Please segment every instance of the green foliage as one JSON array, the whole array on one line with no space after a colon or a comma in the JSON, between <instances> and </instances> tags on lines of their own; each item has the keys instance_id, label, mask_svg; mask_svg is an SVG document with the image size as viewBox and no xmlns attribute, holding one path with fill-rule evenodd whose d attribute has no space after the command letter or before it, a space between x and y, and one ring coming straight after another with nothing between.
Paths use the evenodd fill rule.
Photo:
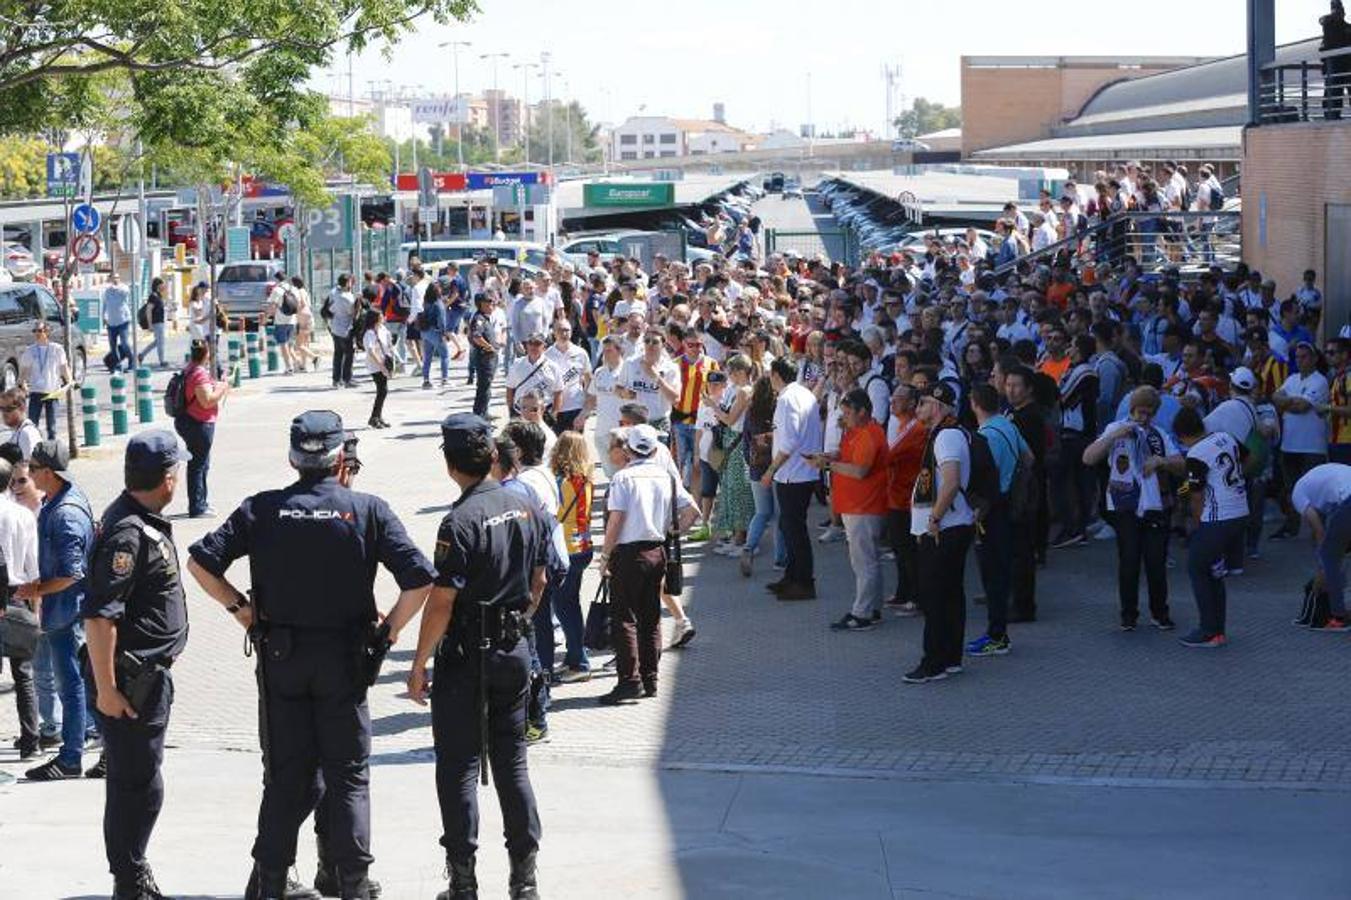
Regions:
<instances>
[{"instance_id":1,"label":"green foliage","mask_svg":"<svg viewBox=\"0 0 1351 900\"><path fill-rule=\"evenodd\" d=\"M549 160L549 147L552 139L554 164L561 164L569 161L569 121L571 125L571 141L570 146L572 162L600 162L601 150L596 141L599 128L591 124L583 107L575 100L566 105L558 101L553 101L551 107L543 103L539 104L532 113L528 137L530 149L529 158L532 162L545 163ZM552 131L548 120L552 113Z\"/></svg>"},{"instance_id":2,"label":"green foliage","mask_svg":"<svg viewBox=\"0 0 1351 900\"><path fill-rule=\"evenodd\" d=\"M910 138L940 130L962 126L961 107L950 108L941 103L935 103L920 97L915 99L911 109L901 113L893 123L898 129L900 137Z\"/></svg>"}]
</instances>

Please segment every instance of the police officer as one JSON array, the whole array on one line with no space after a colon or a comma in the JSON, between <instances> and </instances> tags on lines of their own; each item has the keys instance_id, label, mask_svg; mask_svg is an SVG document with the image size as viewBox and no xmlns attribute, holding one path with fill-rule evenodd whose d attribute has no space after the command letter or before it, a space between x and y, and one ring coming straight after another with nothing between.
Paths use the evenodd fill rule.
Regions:
<instances>
[{"instance_id":1,"label":"police officer","mask_svg":"<svg viewBox=\"0 0 1351 900\"><path fill-rule=\"evenodd\" d=\"M495 458L490 424L474 414L453 414L442 421L443 451L449 474L462 493L440 524L435 555L437 577L422 622L408 687L412 700L425 705L428 689L426 666L435 656L431 696L437 787L451 884L438 900L476 900L475 856L478 830L477 775L486 775L484 741L502 813L510 862L510 896L519 900L537 900L536 855L542 830L527 770L525 730L531 658L523 634L543 592L549 534L532 513L529 502L489 476Z\"/></svg>"},{"instance_id":2,"label":"police officer","mask_svg":"<svg viewBox=\"0 0 1351 900\"><path fill-rule=\"evenodd\" d=\"M106 765L104 831L106 853L115 882L114 900L158 900L162 897L144 855L163 801L164 789L160 771L173 692L170 668L186 644L188 630L185 598L171 525L161 513L174 497L181 460L187 458L173 433L151 429L132 438L125 447L124 491L104 512L94 549L89 586L81 608L88 641L88 664L97 693L96 707L102 730Z\"/></svg>"},{"instance_id":3,"label":"police officer","mask_svg":"<svg viewBox=\"0 0 1351 900\"><path fill-rule=\"evenodd\" d=\"M292 420L290 462L300 475L294 485L248 497L221 527L190 547L189 569L202 587L249 631L259 652L260 730L265 779L253 856L256 862L245 896L264 900L285 896L288 870L294 862L299 824L311 808L316 772L322 769L329 813L327 849L342 898L369 899L369 760L371 729L365 689L375 680L378 661L425 600L434 572L383 500L341 486L344 434L341 418L331 411L309 411ZM402 592L378 630L373 584L379 563L391 571ZM232 561L249 556L253 597L247 596L223 577Z\"/></svg>"}]
</instances>

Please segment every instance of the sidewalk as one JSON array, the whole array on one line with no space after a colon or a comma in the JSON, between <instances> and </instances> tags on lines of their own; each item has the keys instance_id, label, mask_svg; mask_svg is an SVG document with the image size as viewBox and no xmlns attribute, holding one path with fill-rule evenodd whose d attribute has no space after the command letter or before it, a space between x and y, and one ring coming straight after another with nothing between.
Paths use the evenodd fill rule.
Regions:
<instances>
[{"instance_id":1,"label":"sidewalk","mask_svg":"<svg viewBox=\"0 0 1351 900\"><path fill-rule=\"evenodd\" d=\"M540 865L542 895L550 900L593 898L936 898L1182 898L1297 897L1307 900L1346 897L1345 835L1328 824L1345 820L1345 794L1272 790L1184 790L1002 785L701 772L655 772L646 768L534 765L533 776L545 829ZM239 897L248 874L262 769L255 753L169 749L165 776L167 796L150 854L160 886L180 898ZM10 898L105 898L111 887L100 846L101 783L0 785L0 894ZM406 755L373 768L373 873L390 900L430 900L444 887L432 764ZM479 872L484 898L505 896L506 864L495 797L484 788ZM298 866L302 879L313 878L313 833L304 826Z\"/></svg>"}]
</instances>

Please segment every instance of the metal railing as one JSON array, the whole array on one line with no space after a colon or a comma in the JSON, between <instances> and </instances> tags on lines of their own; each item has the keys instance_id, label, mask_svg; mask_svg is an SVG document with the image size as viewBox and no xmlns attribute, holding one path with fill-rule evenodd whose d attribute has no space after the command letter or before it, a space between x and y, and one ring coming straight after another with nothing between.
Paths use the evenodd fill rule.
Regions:
<instances>
[{"instance_id":1,"label":"metal railing","mask_svg":"<svg viewBox=\"0 0 1351 900\"><path fill-rule=\"evenodd\" d=\"M764 236L764 247L766 255L791 251L801 256L810 258L821 254L830 261L839 262L852 267L858 266L861 254L860 243L857 233L853 229L846 227L812 230L795 230L767 229Z\"/></svg>"},{"instance_id":2,"label":"metal railing","mask_svg":"<svg viewBox=\"0 0 1351 900\"><path fill-rule=\"evenodd\" d=\"M995 276L1001 276L1024 264L1036 265L1064 262L1077 268L1087 263L1117 265L1130 256L1146 271L1157 271L1171 266L1198 271L1215 263L1231 270L1241 259L1241 213L1236 210L1198 212L1122 212L1094 224L1082 232L1021 256L994 269Z\"/></svg>"},{"instance_id":3,"label":"metal railing","mask_svg":"<svg viewBox=\"0 0 1351 900\"><path fill-rule=\"evenodd\" d=\"M1340 120L1346 106L1346 118L1351 121L1351 48L1321 52L1318 58L1293 63L1273 64L1263 67L1258 94L1259 109L1257 119L1259 124L1282 124L1299 122Z\"/></svg>"}]
</instances>

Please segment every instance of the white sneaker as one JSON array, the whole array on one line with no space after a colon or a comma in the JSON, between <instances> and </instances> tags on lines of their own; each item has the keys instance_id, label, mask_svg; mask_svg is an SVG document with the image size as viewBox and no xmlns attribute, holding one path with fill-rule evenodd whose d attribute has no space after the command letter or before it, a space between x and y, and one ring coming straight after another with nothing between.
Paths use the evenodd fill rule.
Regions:
<instances>
[{"instance_id":1,"label":"white sneaker","mask_svg":"<svg viewBox=\"0 0 1351 900\"><path fill-rule=\"evenodd\" d=\"M827 544L840 542L844 540L844 533L842 529L832 525L823 530L817 539L819 543Z\"/></svg>"},{"instance_id":2,"label":"white sneaker","mask_svg":"<svg viewBox=\"0 0 1351 900\"><path fill-rule=\"evenodd\" d=\"M695 629L690 620L686 618L675 623L670 644L668 649L673 649L685 647L695 636Z\"/></svg>"}]
</instances>

